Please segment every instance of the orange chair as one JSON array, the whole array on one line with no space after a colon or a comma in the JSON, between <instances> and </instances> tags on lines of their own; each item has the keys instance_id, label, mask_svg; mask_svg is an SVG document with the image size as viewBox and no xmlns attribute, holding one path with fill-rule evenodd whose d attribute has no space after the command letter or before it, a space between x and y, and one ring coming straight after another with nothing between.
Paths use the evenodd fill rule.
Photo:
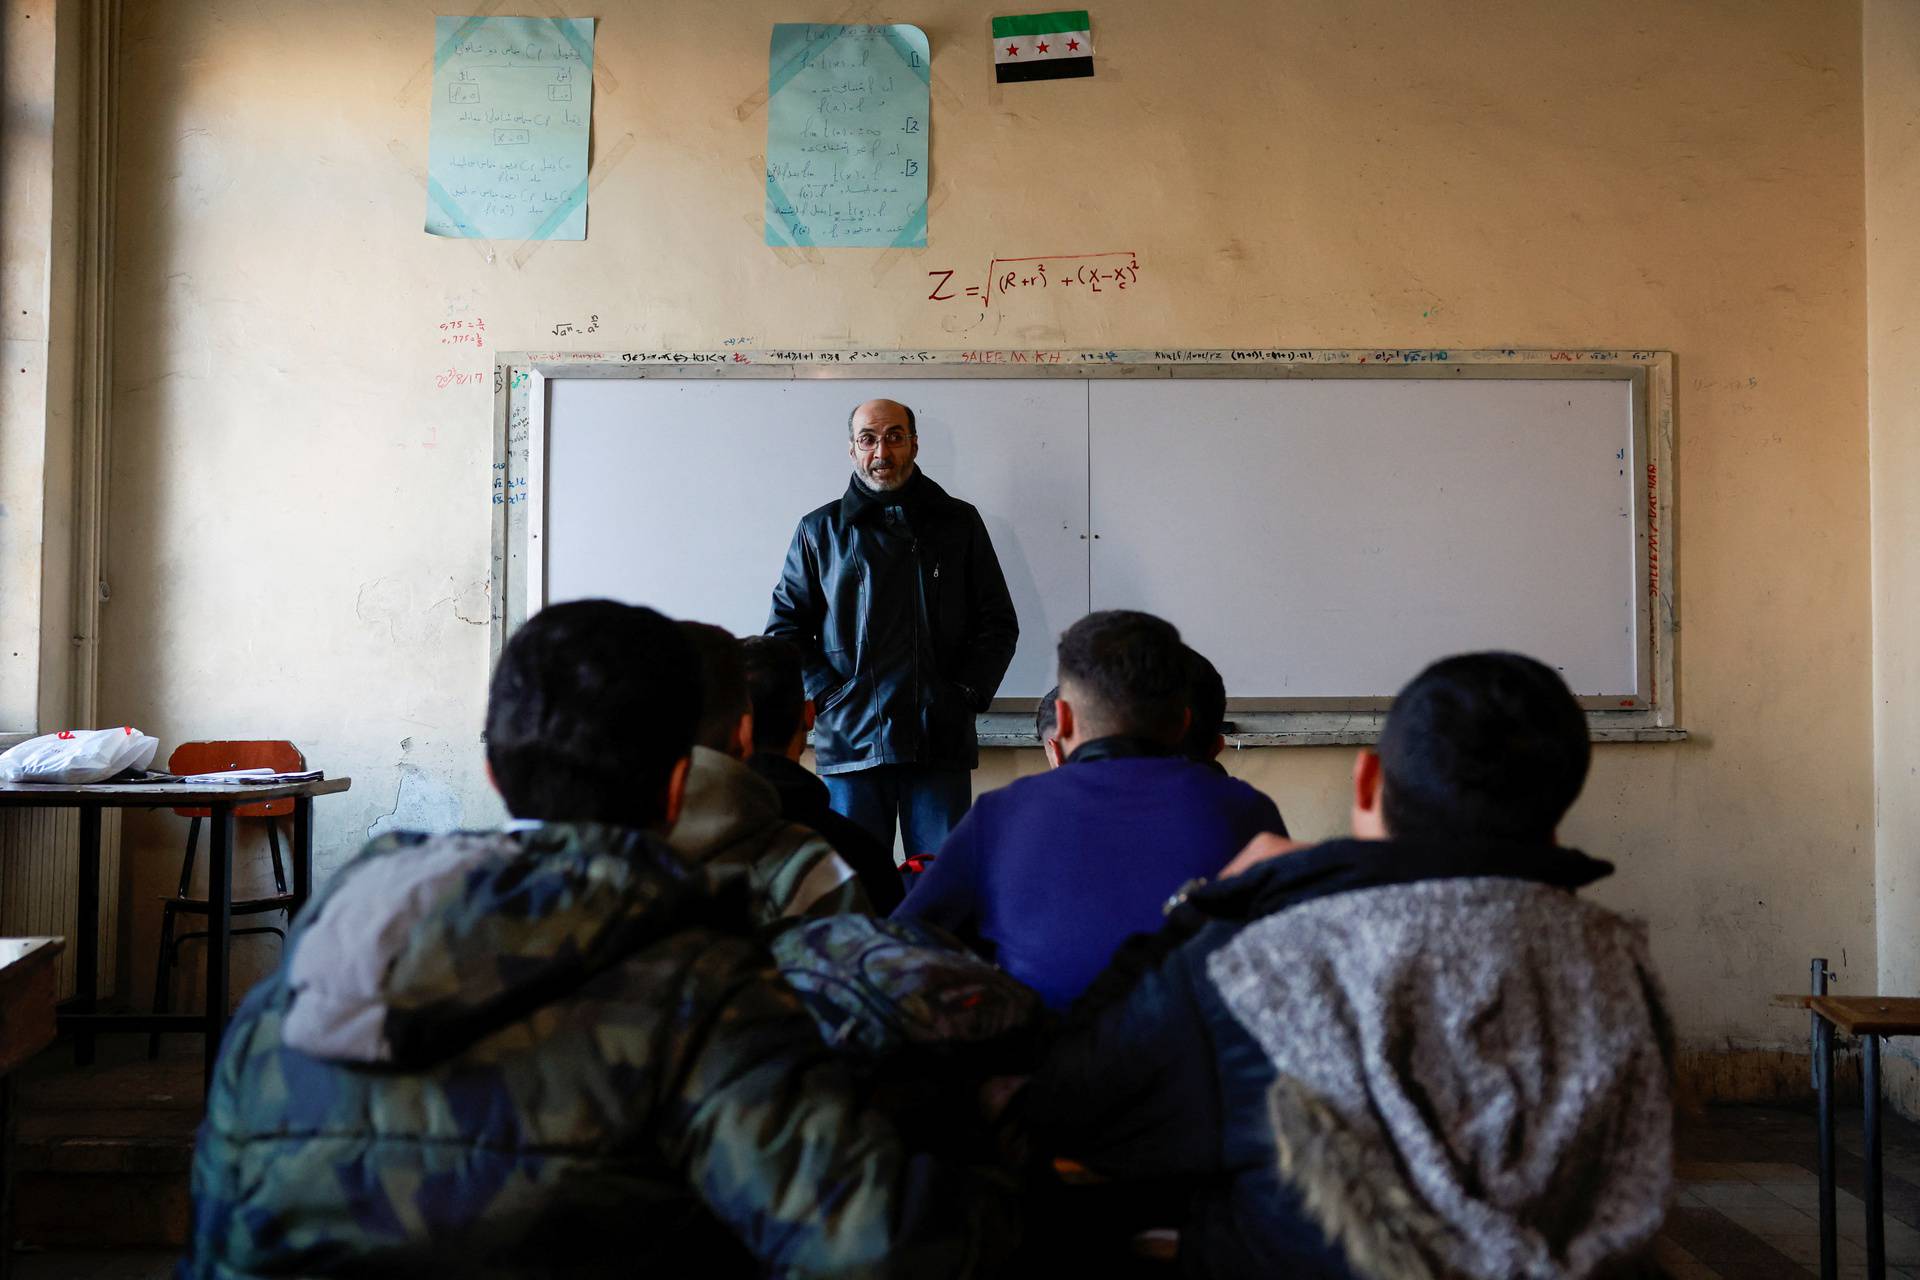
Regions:
<instances>
[{"instance_id":1,"label":"orange chair","mask_svg":"<svg viewBox=\"0 0 1920 1280\"><path fill-rule=\"evenodd\" d=\"M181 914L205 916L210 912L207 899L189 897L202 819L211 816L207 808L175 808L173 812L191 821L176 895L162 899L163 916L156 967L154 1011L161 1014L170 1011L171 978L182 942L209 936L204 928L175 936L175 918ZM280 771L300 771L306 767L303 755L290 741L262 740L254 741L203 741L180 744L169 757L168 772L185 775L264 767ZM265 819L276 892L270 896L232 902L231 914L236 917L285 912L290 917L293 895L289 892L278 832L278 818L293 814L293 798L243 805L234 810L236 819ZM285 943L285 930L272 924L231 929L231 936L274 934ZM150 1038L149 1057L158 1054L159 1033Z\"/></svg>"}]
</instances>

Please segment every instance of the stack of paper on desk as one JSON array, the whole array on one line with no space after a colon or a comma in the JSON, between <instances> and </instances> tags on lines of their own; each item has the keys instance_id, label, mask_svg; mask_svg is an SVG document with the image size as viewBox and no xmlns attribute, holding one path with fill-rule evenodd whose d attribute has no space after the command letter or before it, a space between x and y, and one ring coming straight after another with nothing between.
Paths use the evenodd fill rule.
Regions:
<instances>
[{"instance_id":1,"label":"stack of paper on desk","mask_svg":"<svg viewBox=\"0 0 1920 1280\"><path fill-rule=\"evenodd\" d=\"M263 785L318 780L323 777L323 771L317 770L280 772L266 767L259 767L179 776L178 782L193 784L218 784Z\"/></svg>"}]
</instances>

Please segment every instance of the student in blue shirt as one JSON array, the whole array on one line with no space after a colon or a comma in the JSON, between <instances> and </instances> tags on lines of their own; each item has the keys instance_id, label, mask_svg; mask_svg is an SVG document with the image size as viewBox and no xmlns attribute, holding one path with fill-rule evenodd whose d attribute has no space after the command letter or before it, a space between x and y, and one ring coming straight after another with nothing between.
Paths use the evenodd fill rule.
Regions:
<instances>
[{"instance_id":1,"label":"student in blue shirt","mask_svg":"<svg viewBox=\"0 0 1920 1280\"><path fill-rule=\"evenodd\" d=\"M1160 618L1136 611L1102 611L1081 619L1061 637L1058 648L1059 688L1054 713L1062 767L979 797L894 916L934 924L961 936L1058 1009L1073 1003L1128 936L1160 928L1164 903L1191 879L1213 876L1257 834L1287 832L1273 801L1250 786L1185 757L1180 750L1190 719L1190 660L1176 627Z\"/></svg>"}]
</instances>

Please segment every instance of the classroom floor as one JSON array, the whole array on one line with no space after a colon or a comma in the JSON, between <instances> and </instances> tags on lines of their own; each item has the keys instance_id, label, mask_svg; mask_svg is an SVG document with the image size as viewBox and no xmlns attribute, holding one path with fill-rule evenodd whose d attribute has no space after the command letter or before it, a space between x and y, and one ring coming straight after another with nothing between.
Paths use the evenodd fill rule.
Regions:
<instances>
[{"instance_id":1,"label":"classroom floor","mask_svg":"<svg viewBox=\"0 0 1920 1280\"><path fill-rule=\"evenodd\" d=\"M1684 1120L1680 1131L1677 1196L1655 1254L1669 1280L1805 1280L1818 1274L1813 1125L1809 1110L1724 1106ZM1920 1126L1889 1116L1884 1155L1888 1276L1920 1280ZM161 1280L170 1275L176 1256L173 1250L24 1249L13 1256L15 1280ZM1842 1111L1838 1123L1840 1275L1847 1280L1865 1276L1863 1207L1858 1195L1862 1170L1859 1110Z\"/></svg>"}]
</instances>

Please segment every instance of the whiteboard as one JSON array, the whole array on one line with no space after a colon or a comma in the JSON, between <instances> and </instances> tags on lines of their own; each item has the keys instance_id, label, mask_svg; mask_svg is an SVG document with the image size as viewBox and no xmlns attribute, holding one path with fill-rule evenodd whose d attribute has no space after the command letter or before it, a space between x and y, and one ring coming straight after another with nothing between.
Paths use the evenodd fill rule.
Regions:
<instances>
[{"instance_id":1,"label":"whiteboard","mask_svg":"<svg viewBox=\"0 0 1920 1280\"><path fill-rule=\"evenodd\" d=\"M1396 690L1439 655L1493 648L1530 653L1558 669L1577 695L1618 703L1642 690L1634 515L1636 503L1634 385L1628 381L1401 379L1289 380L1220 378L1208 380L1101 380L1090 384L1091 607L1144 609L1176 621L1191 645L1214 659L1229 689L1284 699L1361 699Z\"/></svg>"},{"instance_id":2,"label":"whiteboard","mask_svg":"<svg viewBox=\"0 0 1920 1280\"><path fill-rule=\"evenodd\" d=\"M845 417L856 402L882 394L916 407L925 472L983 513L1021 620L1021 638L997 711L1013 712L1052 685L1057 636L1091 608L1139 607L1165 616L1220 667L1249 741L1312 744L1369 740L1394 692L1427 661L1466 649L1505 648L1531 654L1560 670L1588 709L1596 736L1651 742L1675 737L1671 514L1672 356L1664 352L1182 351L926 352L504 353L496 370L496 642L546 602L607 595L749 634L761 631L796 520L843 493L850 474ZM1024 734L1009 718L992 736Z\"/></svg>"},{"instance_id":3,"label":"whiteboard","mask_svg":"<svg viewBox=\"0 0 1920 1280\"><path fill-rule=\"evenodd\" d=\"M761 633L796 524L804 514L843 495L851 475L846 420L853 406L869 398L895 398L914 407L920 441L919 467L946 490L980 509L1021 623L1019 647L999 695L1037 697L1053 685L1053 646L1058 634L1087 611L1087 390L1083 381L1045 380L704 380L548 378L544 446L544 591L533 605L598 596L651 606L673 617L716 623L741 636Z\"/></svg>"}]
</instances>

